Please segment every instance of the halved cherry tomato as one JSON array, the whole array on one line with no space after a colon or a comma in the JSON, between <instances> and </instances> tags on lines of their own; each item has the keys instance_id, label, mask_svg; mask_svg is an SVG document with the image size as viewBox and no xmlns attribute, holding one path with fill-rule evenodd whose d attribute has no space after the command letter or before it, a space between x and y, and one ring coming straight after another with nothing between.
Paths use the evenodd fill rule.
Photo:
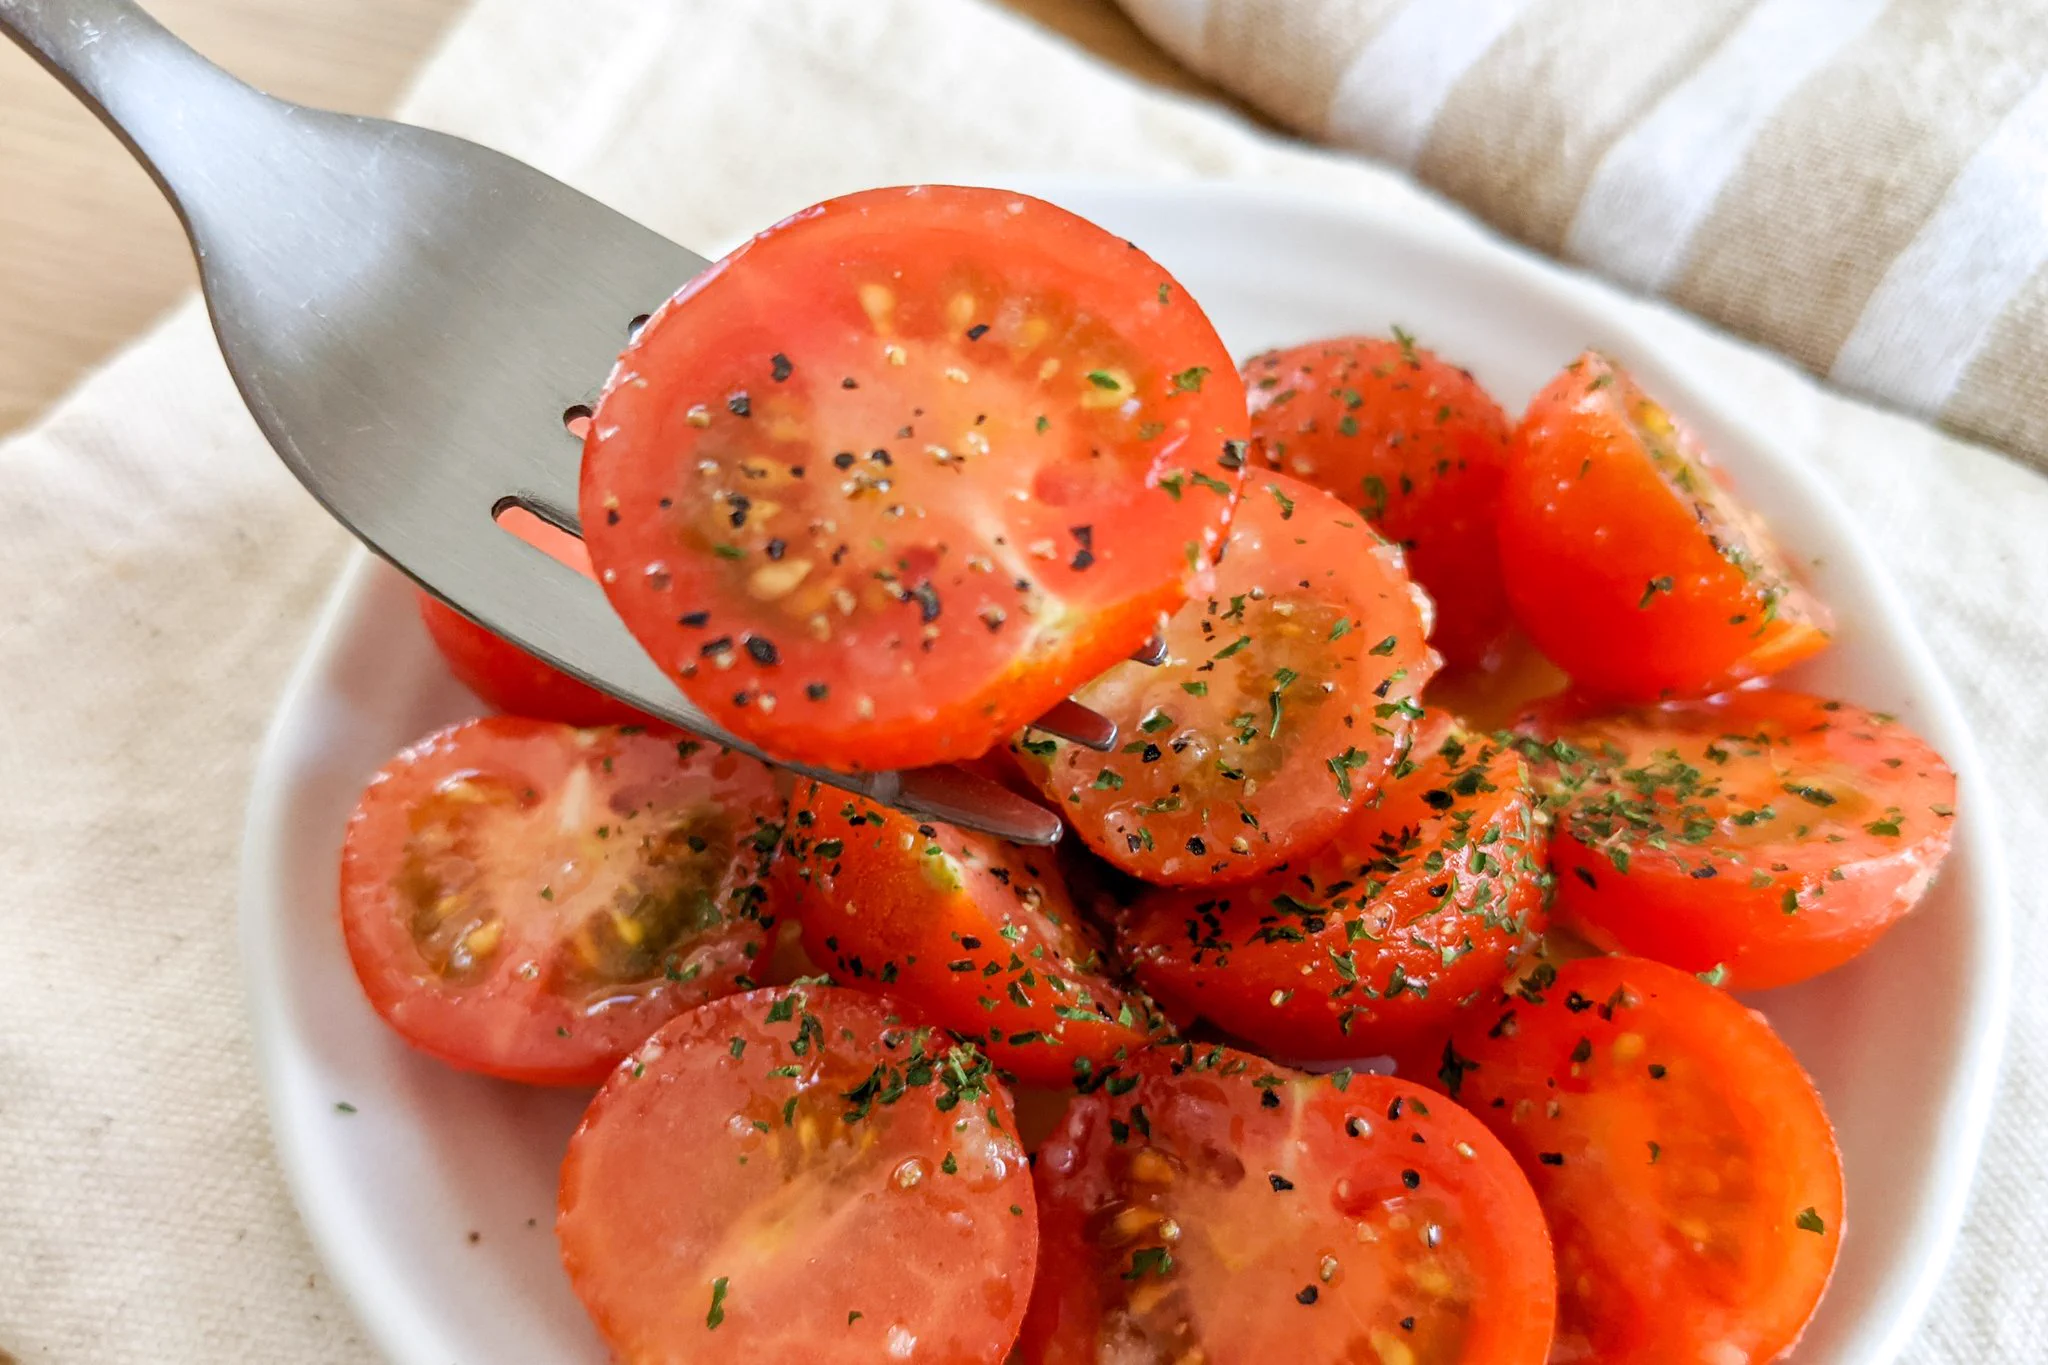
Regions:
<instances>
[{"instance_id":1,"label":"halved cherry tomato","mask_svg":"<svg viewBox=\"0 0 2048 1365\"><path fill-rule=\"evenodd\" d=\"M489 717L437 732L397 755L371 781L348 824L341 864L341 921L352 962L371 1004L409 1043L457 1067L535 1083L594 1084L628 1051L675 1013L740 988L770 935L759 911L762 877L780 836L784 804L765 765L671 731L576 728L527 718Z\"/></svg>"},{"instance_id":2,"label":"halved cherry tomato","mask_svg":"<svg viewBox=\"0 0 2048 1365\"><path fill-rule=\"evenodd\" d=\"M1896 720L1841 702L1786 691L1745 689L1714 699L1570 719L1572 709L1552 706L1530 723L1566 739L1548 753L1559 811L1553 849L1559 918L1602 948L1646 956L1692 972L1712 973L1730 989L1761 989L1807 979L1860 955L1922 898L1948 850L1954 822L1956 778L1936 753Z\"/></svg>"},{"instance_id":3,"label":"halved cherry tomato","mask_svg":"<svg viewBox=\"0 0 2048 1365\"><path fill-rule=\"evenodd\" d=\"M1523 761L1512 749L1486 739L1439 732L1436 746L1400 763L1378 802L1353 814L1330 844L1241 887L1156 889L1138 902L1120 936L1142 984L1182 1024L1198 1016L1274 1055L1293 1058L1346 1058L1393 1052L1425 1033L1442 1029L1473 994L1493 989L1545 924L1543 839Z\"/></svg>"},{"instance_id":4,"label":"halved cherry tomato","mask_svg":"<svg viewBox=\"0 0 2048 1365\"><path fill-rule=\"evenodd\" d=\"M1283 475L1259 475L1248 483L1210 591L1176 612L1165 630L1170 659L1157 669L1126 661L1076 693L1077 699L1118 722L1124 741L1118 753L1104 755L1028 731L1012 747L1086 842L1115 865L1149 880L1176 884L1249 878L1328 839L1349 811L1370 796L1403 747L1422 709L1414 699L1437 666L1415 591L1397 553L1336 498Z\"/></svg>"},{"instance_id":5,"label":"halved cherry tomato","mask_svg":"<svg viewBox=\"0 0 2048 1365\"><path fill-rule=\"evenodd\" d=\"M1760 519L1740 503L1695 438L1607 357L1588 351L1534 398L1514 438L1499 514L1499 543L1509 597L1520 623L1543 651L1587 691L1633 702L1702 695L1744 679L1780 671L1825 647L1831 620L1823 604L1798 582Z\"/></svg>"},{"instance_id":6,"label":"halved cherry tomato","mask_svg":"<svg viewBox=\"0 0 2048 1365\"><path fill-rule=\"evenodd\" d=\"M562 1170L557 1231L569 1279L619 1360L638 1365L698 1365L729 1361L854 1365L898 1359L961 1364L1001 1361L1024 1315L1035 1256L1036 1226L1025 1154L1017 1139L1011 1103L983 1055L929 1028L911 1026L885 998L826 986L800 984L725 998L672 1020L612 1073L571 1142Z\"/></svg>"},{"instance_id":7,"label":"halved cherry tomato","mask_svg":"<svg viewBox=\"0 0 2048 1365\"><path fill-rule=\"evenodd\" d=\"M847 770L907 766L976 756L1137 646L1184 597L1227 522L1248 428L1241 383L1209 321L1164 270L1135 247L1050 204L1004 191L935 186L862 192L815 206L772 228L689 284L641 330L609 382L586 445L581 504L591 552L612 602L649 653L714 720L778 756Z\"/></svg>"},{"instance_id":8,"label":"halved cherry tomato","mask_svg":"<svg viewBox=\"0 0 2048 1365\"><path fill-rule=\"evenodd\" d=\"M1469 373L1446 362L1397 329L1394 338L1342 337L1269 352L1246 361L1243 372L1252 414L1253 453L1268 465L1331 492L1369 518L1382 533L1404 546L1410 573L1431 595L1438 609L1431 642L1452 666L1484 666L1500 649L1511 622L1499 564L1495 523L1510 426L1505 413Z\"/></svg>"},{"instance_id":9,"label":"halved cherry tomato","mask_svg":"<svg viewBox=\"0 0 2048 1365\"><path fill-rule=\"evenodd\" d=\"M845 985L890 992L916 1007L923 1016L975 1040L999 1065L1022 1079L1047 1084L1066 1084L1143 1046L1151 1029L1146 1002L1115 983L1104 947L1074 909L1050 850L1027 850L951 826L928 824L817 783L801 791L775 878L776 904L797 916L807 952Z\"/></svg>"},{"instance_id":10,"label":"halved cherry tomato","mask_svg":"<svg viewBox=\"0 0 2048 1365\"><path fill-rule=\"evenodd\" d=\"M1470 1113L1405 1081L1374 1075L1305 1076L1225 1048L1191 1045L1155 1049L1072 1106L1060 1131L1038 1151L1035 1170L1043 1254L1020 1346L1025 1365L1092 1365L1112 1361L1263 1365L1279 1355L1304 1362L1411 1362L1415 1365L1542 1365L1551 1337L1556 1288L1541 1212L1512 1159Z\"/></svg>"},{"instance_id":11,"label":"halved cherry tomato","mask_svg":"<svg viewBox=\"0 0 2048 1365\"><path fill-rule=\"evenodd\" d=\"M1774 1361L1796 1342L1829 1280L1842 1228L1842 1177L1832 1129L1809 1078L1760 1016L1683 972L1638 959L1594 958L1541 968L1496 1007L1470 1011L1444 1053L1439 1082L1504 1141L1537 1190L1557 1253L1559 1320L1552 1360L1560 1365L1671 1365L1675 1362Z\"/></svg>"},{"instance_id":12,"label":"halved cherry tomato","mask_svg":"<svg viewBox=\"0 0 2048 1365\"><path fill-rule=\"evenodd\" d=\"M419 609L422 620L453 675L489 707L502 713L581 726L652 724L651 718L622 702L558 670L465 617L427 593L419 593Z\"/></svg>"}]
</instances>

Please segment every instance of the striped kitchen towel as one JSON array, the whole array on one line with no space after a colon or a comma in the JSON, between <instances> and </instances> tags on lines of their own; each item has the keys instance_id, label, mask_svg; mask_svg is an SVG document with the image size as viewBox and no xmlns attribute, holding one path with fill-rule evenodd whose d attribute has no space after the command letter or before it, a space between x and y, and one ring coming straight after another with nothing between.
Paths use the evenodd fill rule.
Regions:
<instances>
[{"instance_id":1,"label":"striped kitchen towel","mask_svg":"<svg viewBox=\"0 0 2048 1365\"><path fill-rule=\"evenodd\" d=\"M1827 379L2048 467L2048 0L1120 0L1139 24L1185 62L1292 129L1393 162L1517 238L1675 302L1790 356Z\"/></svg>"}]
</instances>

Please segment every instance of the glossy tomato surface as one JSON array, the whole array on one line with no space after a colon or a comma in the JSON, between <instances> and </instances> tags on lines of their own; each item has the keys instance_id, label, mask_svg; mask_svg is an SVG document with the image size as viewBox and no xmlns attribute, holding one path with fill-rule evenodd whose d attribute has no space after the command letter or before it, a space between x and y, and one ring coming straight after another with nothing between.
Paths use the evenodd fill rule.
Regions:
<instances>
[{"instance_id":1,"label":"glossy tomato surface","mask_svg":"<svg viewBox=\"0 0 2048 1365\"><path fill-rule=\"evenodd\" d=\"M578 728L524 718L490 716L438 732L399 754L374 777L349 821L342 853L340 915L350 958L371 1004L407 1041L457 1067L537 1083L594 1084L628 1051L675 1013L743 987L769 935L759 913L765 871L780 834L785 805L764 765L670 731Z\"/></svg>"},{"instance_id":2,"label":"glossy tomato surface","mask_svg":"<svg viewBox=\"0 0 2048 1365\"><path fill-rule=\"evenodd\" d=\"M1002 1068L1027 1081L1056 1085L1082 1078L1142 1047L1153 1029L1148 1002L1124 989L1098 935L1076 912L1051 849L1025 849L956 827L926 823L823 785L805 784L774 879L777 913L796 916L810 957L845 985L888 992L916 1007L923 1016L976 1041Z\"/></svg>"},{"instance_id":3,"label":"glossy tomato surface","mask_svg":"<svg viewBox=\"0 0 2048 1365\"><path fill-rule=\"evenodd\" d=\"M1863 953L1922 899L1948 851L1955 822L1956 777L1936 753L1895 719L1846 703L1787 691L1746 689L1714 699L1567 719L1576 708L1551 706L1532 718L1533 727L1563 735L1565 744L1537 752L1559 806L1553 852L1559 918L1598 945L1711 975L1731 989L1761 989L1807 979Z\"/></svg>"},{"instance_id":4,"label":"glossy tomato surface","mask_svg":"<svg viewBox=\"0 0 2048 1365\"><path fill-rule=\"evenodd\" d=\"M1207 561L1228 518L1248 428L1241 381L1208 320L1165 271L1134 246L1042 201L994 190L931 186L863 192L817 205L768 230L682 289L640 332L610 379L587 442L580 503L592 556L611 601L650 655L717 722L779 756L845 770L909 766L976 756L1145 641Z\"/></svg>"},{"instance_id":5,"label":"glossy tomato surface","mask_svg":"<svg viewBox=\"0 0 2048 1365\"><path fill-rule=\"evenodd\" d=\"M1543 1220L1527 1182L1480 1121L1439 1096L1403 1081L1371 1075L1305 1076L1228 1049L1190 1044L1154 1050L1071 1108L1062 1128L1039 1150L1035 1168L1043 1254L1020 1352L1027 1365L1091 1365L1114 1361L1265 1365L1278 1355L1303 1362L1404 1361L1416 1365L1542 1365L1551 1336L1555 1287Z\"/></svg>"},{"instance_id":6,"label":"glossy tomato surface","mask_svg":"<svg viewBox=\"0 0 2048 1365\"><path fill-rule=\"evenodd\" d=\"M1599 353L1587 352L1533 399L1512 443L1498 520L1501 559L1512 609L1530 636L1582 689L1621 700L1644 702L1712 693L1747 678L1775 673L1821 650L1827 642L1831 619L1824 605L1801 584L1759 517L1744 506L1697 440L1621 368Z\"/></svg>"},{"instance_id":7,"label":"glossy tomato surface","mask_svg":"<svg viewBox=\"0 0 2048 1365\"><path fill-rule=\"evenodd\" d=\"M1399 331L1392 338L1339 337L1260 354L1242 368L1252 415L1253 453L1265 466L1288 473L1341 498L1404 548L1410 572L1435 600L1436 613L1431 642L1454 667L1492 663L1512 622L1499 566L1495 525L1510 428L1506 415L1468 371L1455 367Z\"/></svg>"},{"instance_id":8,"label":"glossy tomato surface","mask_svg":"<svg viewBox=\"0 0 2048 1365\"><path fill-rule=\"evenodd\" d=\"M1774 1361L1796 1342L1828 1282L1843 1232L1842 1177L1832 1129L1808 1077L1760 1016L1688 974L1641 959L1591 958L1541 970L1496 1006L1470 1012L1445 1052L1438 1083L1490 1126L1529 1175L1549 1223L1558 1266L1557 1365L1668 1365L1672 1362Z\"/></svg>"},{"instance_id":9,"label":"glossy tomato surface","mask_svg":"<svg viewBox=\"0 0 2048 1365\"><path fill-rule=\"evenodd\" d=\"M725 998L674 1019L614 1071L573 1137L562 1169L557 1234L574 1289L621 1361L652 1365L764 1362L852 1365L899 1359L977 1365L1003 1360L1023 1317L1035 1259L1036 1224L1028 1169L1008 1098L980 1054L927 1027L915 1026L887 999L826 986L802 984Z\"/></svg>"},{"instance_id":10,"label":"glossy tomato surface","mask_svg":"<svg viewBox=\"0 0 2048 1365\"><path fill-rule=\"evenodd\" d=\"M1339 1059L1393 1052L1449 1022L1464 1001L1494 988L1547 922L1544 906L1544 840L1524 763L1513 749L1482 737L1441 733L1439 739L1402 761L1378 800L1351 816L1329 844L1253 882L1230 888L1158 888L1137 901L1122 932L1123 945L1147 991L1182 1025L1200 1017L1278 1057Z\"/></svg>"},{"instance_id":11,"label":"glossy tomato surface","mask_svg":"<svg viewBox=\"0 0 2048 1365\"><path fill-rule=\"evenodd\" d=\"M453 675L489 707L501 713L582 726L649 724L656 723L629 705L567 675L453 610L423 591L417 597L422 620Z\"/></svg>"},{"instance_id":12,"label":"glossy tomato surface","mask_svg":"<svg viewBox=\"0 0 2048 1365\"><path fill-rule=\"evenodd\" d=\"M1123 662L1078 692L1077 699L1119 723L1122 747L1107 756L1029 730L1012 743L1018 760L1091 848L1128 873L1165 884L1242 880L1329 839L1348 811L1368 799L1404 745L1423 709L1414 699L1437 667L1417 597L1395 551L1337 499L1282 474L1250 478L1210 588L1176 612L1165 630L1169 659L1162 667Z\"/></svg>"}]
</instances>

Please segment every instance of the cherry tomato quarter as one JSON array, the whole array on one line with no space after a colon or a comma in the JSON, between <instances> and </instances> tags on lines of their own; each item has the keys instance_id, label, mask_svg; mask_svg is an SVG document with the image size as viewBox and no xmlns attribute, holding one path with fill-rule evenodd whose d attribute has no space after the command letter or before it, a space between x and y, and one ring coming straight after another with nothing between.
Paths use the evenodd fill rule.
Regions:
<instances>
[{"instance_id":1,"label":"cherry tomato quarter","mask_svg":"<svg viewBox=\"0 0 2048 1365\"><path fill-rule=\"evenodd\" d=\"M696 1365L764 1361L852 1365L898 1359L977 1365L1003 1360L1024 1315L1036 1252L1036 1219L1025 1154L1017 1140L1011 1103L982 1055L933 1029L908 1023L894 1001L828 986L802 984L727 997L673 1019L613 1072L570 1143L561 1176L557 1232L570 1281L619 1360L638 1365Z\"/></svg>"},{"instance_id":2,"label":"cherry tomato quarter","mask_svg":"<svg viewBox=\"0 0 2048 1365\"><path fill-rule=\"evenodd\" d=\"M1842 1176L1832 1129L1808 1077L1762 1018L1689 974L1637 958L1589 958L1538 971L1496 1007L1469 1012L1445 1052L1439 1082L1492 1129L1530 1177L1548 1220L1558 1266L1557 1365L1667 1365L1679 1361L1775 1361L1796 1342L1828 1283L1842 1235Z\"/></svg>"},{"instance_id":3,"label":"cherry tomato quarter","mask_svg":"<svg viewBox=\"0 0 2048 1365\"><path fill-rule=\"evenodd\" d=\"M1241 381L1208 320L1165 271L1134 246L1052 205L1004 191L931 186L863 192L817 205L773 227L690 283L640 331L609 381L586 444L580 504L593 559L614 606L652 657L716 722L778 756L844 770L912 766L977 756L1143 642L1209 559L1229 516L1248 431Z\"/></svg>"},{"instance_id":4,"label":"cherry tomato quarter","mask_svg":"<svg viewBox=\"0 0 2048 1365\"><path fill-rule=\"evenodd\" d=\"M1709 694L1745 679L1775 673L1821 650L1831 624L1826 607L1800 583L1759 517L1742 504L1699 442L1620 367L1594 351L1578 358L1533 400L1512 442L1497 526L1509 601L1526 632L1581 688L1619 700L1641 702Z\"/></svg>"},{"instance_id":5,"label":"cherry tomato quarter","mask_svg":"<svg viewBox=\"0 0 2048 1365\"><path fill-rule=\"evenodd\" d=\"M490 708L501 713L582 726L653 724L651 719L625 703L571 677L465 617L423 591L417 597L421 619L453 675Z\"/></svg>"},{"instance_id":6,"label":"cherry tomato quarter","mask_svg":"<svg viewBox=\"0 0 2048 1365\"><path fill-rule=\"evenodd\" d=\"M1089 846L1119 868L1148 880L1173 884L1244 880L1329 839L1348 812L1369 798L1406 743L1423 709L1415 699L1436 668L1419 599L1394 550L1337 499L1284 475L1266 474L1249 481L1210 589L1175 613L1164 632L1170 658L1159 668L1126 661L1077 692L1077 699L1119 723L1122 747L1108 756L1028 730L1012 743L1019 760Z\"/></svg>"},{"instance_id":7,"label":"cherry tomato quarter","mask_svg":"<svg viewBox=\"0 0 2048 1365\"><path fill-rule=\"evenodd\" d=\"M1117 984L1115 963L1071 901L1051 849L1022 849L987 836L918 820L822 785L805 784L774 881L776 905L796 914L809 956L847 986L887 991L918 1009L922 1016L973 1039L1005 1070L1030 1083L1061 1085L1142 1048L1152 1028L1147 1001Z\"/></svg>"},{"instance_id":8,"label":"cherry tomato quarter","mask_svg":"<svg viewBox=\"0 0 2048 1365\"><path fill-rule=\"evenodd\" d=\"M1210 1365L1265 1365L1278 1349L1303 1362L1404 1361L1419 1365L1542 1365L1549 1345L1556 1289L1542 1217L1526 1180L1481 1122L1441 1097L1394 1078L1366 1075L1305 1076L1228 1049L1191 1044L1155 1049L1078 1101L1035 1160L1043 1255L1020 1348L1025 1365L1091 1365L1111 1361L1202 1361Z\"/></svg>"},{"instance_id":9,"label":"cherry tomato quarter","mask_svg":"<svg viewBox=\"0 0 2048 1365\"><path fill-rule=\"evenodd\" d=\"M1558 808L1553 850L1559 919L1602 948L1656 959L1688 971L1711 974L1730 989L1762 989L1808 979L1860 955L1922 899L1947 853L1954 828L1956 781L1942 758L1896 719L1846 703L1788 691L1743 690L1708 700L1564 719L1571 708L1551 708L1533 727L1562 735L1565 743L1540 750Z\"/></svg>"},{"instance_id":10,"label":"cherry tomato quarter","mask_svg":"<svg viewBox=\"0 0 2048 1365\"><path fill-rule=\"evenodd\" d=\"M670 731L578 728L524 718L490 716L440 731L399 754L371 781L348 824L341 865L340 918L352 964L373 1007L409 1043L457 1067L534 1083L595 1084L628 1051L675 1013L743 987L770 934L760 917L763 877L780 836L785 805L764 765Z\"/></svg>"},{"instance_id":11,"label":"cherry tomato quarter","mask_svg":"<svg viewBox=\"0 0 2048 1365\"><path fill-rule=\"evenodd\" d=\"M1390 1053L1448 1026L1461 1004L1494 988L1546 924L1544 841L1524 763L1513 749L1481 737L1444 734L1435 749L1402 760L1376 802L1350 816L1331 843L1248 884L1222 888L1159 888L1133 908L1121 937L1141 983L1183 1026L1198 1017L1280 1058L1342 1059Z\"/></svg>"},{"instance_id":12,"label":"cherry tomato quarter","mask_svg":"<svg viewBox=\"0 0 2048 1365\"><path fill-rule=\"evenodd\" d=\"M1264 353L1248 361L1243 370L1252 416L1253 451L1262 463L1332 493L1370 519L1382 533L1403 546L1411 575L1431 594L1437 610L1431 641L1452 667L1476 667L1493 661L1512 622L1501 575L1495 525L1510 428L1506 415L1468 371L1454 367L1397 329L1393 338L1340 337Z\"/></svg>"}]
</instances>

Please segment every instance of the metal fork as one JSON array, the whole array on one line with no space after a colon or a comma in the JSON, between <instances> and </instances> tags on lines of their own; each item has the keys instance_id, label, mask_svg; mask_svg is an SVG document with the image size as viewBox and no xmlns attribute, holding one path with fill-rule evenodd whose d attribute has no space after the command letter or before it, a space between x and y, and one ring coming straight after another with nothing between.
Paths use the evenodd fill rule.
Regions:
<instances>
[{"instance_id":1,"label":"metal fork","mask_svg":"<svg viewBox=\"0 0 2048 1365\"><path fill-rule=\"evenodd\" d=\"M497 516L516 505L576 535L580 447L564 424L585 413L635 324L709 262L523 163L463 140L398 123L310 109L265 96L205 60L129 0L0 0L0 28L37 58L113 130L156 180L187 228L216 335L234 380L263 433L308 491L367 546L464 614L567 672L685 729L767 759L698 712L628 634L596 584L497 526ZM1056 815L993 784L951 767L850 775L782 764L885 804L1026 843L1052 843L1060 832ZM1070 699L1041 719L1039 727L1100 750L1115 744L1116 725ZM1164 651L1157 639L1136 657L1156 663Z\"/></svg>"}]
</instances>

